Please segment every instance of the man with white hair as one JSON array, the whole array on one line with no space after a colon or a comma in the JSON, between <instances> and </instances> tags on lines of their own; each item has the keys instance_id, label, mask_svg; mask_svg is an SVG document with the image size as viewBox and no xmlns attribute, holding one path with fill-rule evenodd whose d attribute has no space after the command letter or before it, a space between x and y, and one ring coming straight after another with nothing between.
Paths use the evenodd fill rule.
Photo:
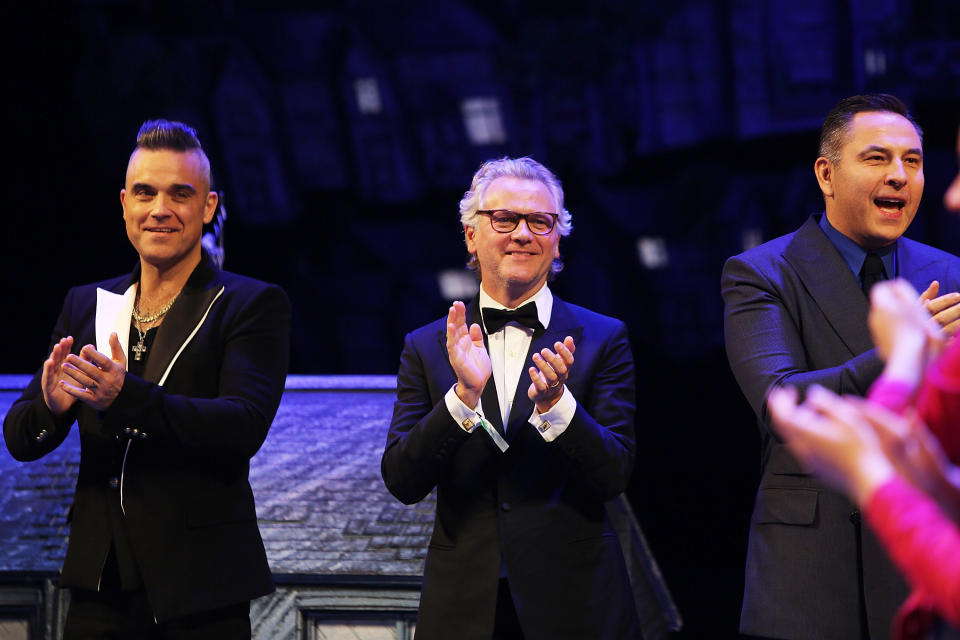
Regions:
<instances>
[{"instance_id":1,"label":"man with white hair","mask_svg":"<svg viewBox=\"0 0 960 640\"><path fill-rule=\"evenodd\" d=\"M559 180L544 166L529 158L503 158L482 164L459 206L471 268L479 270L480 294L468 305L455 301L446 316L407 335L398 376L398 392L381 468L387 488L404 503L416 503L437 488L436 521L428 552L417 629L417 640L515 638L641 638L638 617L618 539L603 504L626 489L634 459L634 381L632 356L625 323L559 300L546 283L560 268L559 239L572 229Z\"/></svg>"}]
</instances>

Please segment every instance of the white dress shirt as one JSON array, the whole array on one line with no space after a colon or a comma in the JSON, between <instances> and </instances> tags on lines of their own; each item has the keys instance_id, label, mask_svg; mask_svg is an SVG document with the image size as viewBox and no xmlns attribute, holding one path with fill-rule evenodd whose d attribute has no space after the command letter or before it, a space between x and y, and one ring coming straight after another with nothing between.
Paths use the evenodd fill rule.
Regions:
<instances>
[{"instance_id":1,"label":"white dress shirt","mask_svg":"<svg viewBox=\"0 0 960 640\"><path fill-rule=\"evenodd\" d=\"M509 322L500 330L488 335L488 352L491 360L492 374L500 404L500 412L505 431L514 402L514 394L522 377L528 380L527 368L534 365L532 359L527 359L534 331L516 322ZM529 421L548 443L564 432L576 412L576 401L568 388L564 387L560 400L547 412L539 415L535 406ZM473 432L479 424L480 404L473 408L467 407L456 394L454 385L445 396L445 403L452 417L468 432ZM536 293L521 302L511 310L532 301L536 304L539 321L547 329L551 318L554 297L545 283ZM509 309L487 295L481 284L479 303L481 308ZM523 385L521 392L526 392L528 385Z\"/></svg>"}]
</instances>

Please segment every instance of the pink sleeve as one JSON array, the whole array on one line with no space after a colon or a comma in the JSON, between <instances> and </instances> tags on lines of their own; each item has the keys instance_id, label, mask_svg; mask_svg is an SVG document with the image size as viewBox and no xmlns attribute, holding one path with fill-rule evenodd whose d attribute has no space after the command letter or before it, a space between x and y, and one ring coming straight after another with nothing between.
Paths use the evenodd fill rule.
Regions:
<instances>
[{"instance_id":1,"label":"pink sleeve","mask_svg":"<svg viewBox=\"0 0 960 640\"><path fill-rule=\"evenodd\" d=\"M943 354L934 362L926 374L917 395L917 407L920 415L940 442L951 460L960 463L960 340L954 339Z\"/></svg>"},{"instance_id":2,"label":"pink sleeve","mask_svg":"<svg viewBox=\"0 0 960 640\"><path fill-rule=\"evenodd\" d=\"M960 625L960 531L954 523L945 516L931 499L897 476L874 491L865 505L864 512L869 523L880 539L894 562L915 589L928 595L934 603L939 614L953 625Z\"/></svg>"},{"instance_id":3,"label":"pink sleeve","mask_svg":"<svg viewBox=\"0 0 960 640\"><path fill-rule=\"evenodd\" d=\"M868 396L869 400L899 414L903 413L906 408L912 404L914 388L905 381L889 378L882 374L869 389Z\"/></svg>"}]
</instances>

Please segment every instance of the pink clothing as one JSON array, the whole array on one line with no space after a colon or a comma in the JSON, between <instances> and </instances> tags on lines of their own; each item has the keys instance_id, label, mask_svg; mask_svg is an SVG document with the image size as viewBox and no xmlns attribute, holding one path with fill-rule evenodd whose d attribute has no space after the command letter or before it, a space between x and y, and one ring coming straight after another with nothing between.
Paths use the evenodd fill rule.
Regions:
<instances>
[{"instance_id":1,"label":"pink clothing","mask_svg":"<svg viewBox=\"0 0 960 640\"><path fill-rule=\"evenodd\" d=\"M960 464L960 402L960 338L951 342L947 348L925 373L923 381L916 393L915 403L920 416L940 442L950 459L956 464ZM881 375L870 389L868 399L901 414L912 403L914 390L908 383L898 380L890 380Z\"/></svg>"},{"instance_id":2,"label":"pink clothing","mask_svg":"<svg viewBox=\"0 0 960 640\"><path fill-rule=\"evenodd\" d=\"M896 564L914 587L913 593L898 615L901 638L923 637L922 633L928 629L924 622L931 623L933 611L955 626L960 626L960 531L952 521L945 517L933 500L901 478L897 477L884 484L873 493L864 507L865 516Z\"/></svg>"},{"instance_id":3,"label":"pink clothing","mask_svg":"<svg viewBox=\"0 0 960 640\"><path fill-rule=\"evenodd\" d=\"M955 464L960 462L960 339L954 339L943 353L932 365L926 373L917 395L917 407L920 414L938 439L949 457Z\"/></svg>"},{"instance_id":4,"label":"pink clothing","mask_svg":"<svg viewBox=\"0 0 960 640\"><path fill-rule=\"evenodd\" d=\"M946 517L934 501L898 476L875 491L864 506L865 516L896 564L915 589L898 613L894 626L898 636L904 640L923 637L932 627L935 613L954 626L960 627L960 530L955 523ZM960 340L954 340L928 371L916 395L916 406L921 417L938 439L953 463L960 462ZM869 393L870 400L899 413L911 405L914 390L909 384L881 376L874 384Z\"/></svg>"}]
</instances>

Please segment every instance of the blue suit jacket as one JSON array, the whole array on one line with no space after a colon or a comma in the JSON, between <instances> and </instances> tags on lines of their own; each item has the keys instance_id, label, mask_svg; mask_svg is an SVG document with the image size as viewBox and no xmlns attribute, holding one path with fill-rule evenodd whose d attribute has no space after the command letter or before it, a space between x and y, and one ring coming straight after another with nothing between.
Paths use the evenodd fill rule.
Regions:
<instances>
[{"instance_id":1,"label":"blue suit jacket","mask_svg":"<svg viewBox=\"0 0 960 640\"><path fill-rule=\"evenodd\" d=\"M728 359L739 385L757 415L762 441L762 476L750 525L741 632L777 638L810 638L843 640L860 637L856 526L860 517L853 504L806 473L770 429L764 398L772 385L792 385L802 389L815 383L842 394L864 395L883 369L867 327L868 304L853 273L819 227L819 216L811 216L800 229L729 259L723 268L722 291L725 304L725 336ZM892 617L908 590L871 533L864 526L862 548L865 604L872 640L889 638ZM921 292L935 279L940 281L941 293L960 290L960 258L902 237L897 242L897 276L908 280Z\"/></svg>"},{"instance_id":2,"label":"blue suit jacket","mask_svg":"<svg viewBox=\"0 0 960 640\"><path fill-rule=\"evenodd\" d=\"M205 258L194 271L157 332L142 379L128 372L120 393L109 409L99 413L78 401L64 416L54 417L43 402L39 371L4 419L4 437L11 454L18 460L36 460L61 444L75 420L80 431L81 459L71 517L70 539L60 585L96 590L111 541L106 505L120 491L124 522L153 613L159 621L251 600L274 589L256 519L254 500L248 480L249 460L264 441L283 392L289 349L290 306L285 293L278 287L216 269ZM69 290L50 344L69 334L75 337L73 352L94 343L98 287L119 295L138 279L139 265L131 275ZM118 439L124 453L119 486L110 483L117 473Z\"/></svg>"},{"instance_id":3,"label":"blue suit jacket","mask_svg":"<svg viewBox=\"0 0 960 640\"><path fill-rule=\"evenodd\" d=\"M417 502L437 487L437 509L434 531L429 545L417 630L418 639L488 640L492 633L502 557L520 621L527 639L640 638L639 624L619 542L605 511L604 502L622 492L628 484L634 457L634 384L632 356L624 323L566 303L555 297L549 329L534 335L529 355L570 335L576 342L575 361L566 384L579 404L568 430L548 444L527 420L534 409L526 393L529 382L521 376L505 436L511 447L502 454L481 428L468 435L451 417L442 397L457 382L445 348L445 317L406 336L398 379L398 395L382 461L382 474L389 491L406 504ZM482 394L483 413L502 435L503 430L495 384L491 378ZM468 308L468 323L480 322L476 299Z\"/></svg>"}]
</instances>

